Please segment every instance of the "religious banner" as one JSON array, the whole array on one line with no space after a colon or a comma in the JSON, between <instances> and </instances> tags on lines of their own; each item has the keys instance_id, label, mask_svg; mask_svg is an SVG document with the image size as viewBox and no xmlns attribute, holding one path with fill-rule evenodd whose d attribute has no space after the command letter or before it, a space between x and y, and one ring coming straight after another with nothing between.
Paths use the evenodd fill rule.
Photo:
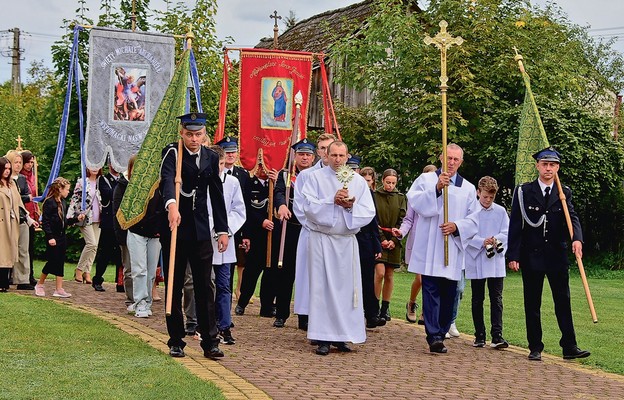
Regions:
<instances>
[{"instance_id":1,"label":"religious banner","mask_svg":"<svg viewBox=\"0 0 624 400\"><path fill-rule=\"evenodd\" d=\"M299 128L299 138L305 137L306 133L309 97L311 85L312 53L280 51L275 50L243 49L240 56L240 101L239 105L240 161L244 168L251 171L255 170L258 162L262 162L266 168L279 170L284 168L290 145L295 109L294 95L300 91L303 95Z\"/></svg>"},{"instance_id":2,"label":"religious banner","mask_svg":"<svg viewBox=\"0 0 624 400\"><path fill-rule=\"evenodd\" d=\"M128 160L131 155L137 153L164 95L173 74L175 53L175 42L173 36L153 33L136 32L95 26L90 33L89 74L89 91L87 111L87 124L85 144L85 162L87 167L99 168L105 163L107 153L114 168L120 171L126 170Z\"/></svg>"},{"instance_id":3,"label":"religious banner","mask_svg":"<svg viewBox=\"0 0 624 400\"><path fill-rule=\"evenodd\" d=\"M520 119L519 135L516 159L515 184L517 185L534 180L538 175L532 155L537 152L549 146L549 144L539 113L530 85L530 78L522 66L521 71L526 88L523 106Z\"/></svg>"}]
</instances>

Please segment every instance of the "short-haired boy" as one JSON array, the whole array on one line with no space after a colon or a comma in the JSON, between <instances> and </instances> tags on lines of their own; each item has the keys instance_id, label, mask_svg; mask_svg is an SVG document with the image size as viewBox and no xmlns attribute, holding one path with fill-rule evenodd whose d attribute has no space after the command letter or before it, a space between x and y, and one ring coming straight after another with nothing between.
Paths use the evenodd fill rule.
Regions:
<instances>
[{"instance_id":1,"label":"short-haired boy","mask_svg":"<svg viewBox=\"0 0 624 400\"><path fill-rule=\"evenodd\" d=\"M505 209L494 202L498 189L497 181L493 177L485 176L478 181L477 193L481 207L478 212L478 233L469 241L465 261L465 279L471 279L472 297L472 313L475 331L474 347L485 347L486 329L484 321L483 306L485 295L485 286L487 282L490 301L491 325L491 347L498 349L509 347L502 335L502 319L503 305L502 301L503 281L506 275L505 264L505 252L507 245L509 218Z\"/></svg>"}]
</instances>

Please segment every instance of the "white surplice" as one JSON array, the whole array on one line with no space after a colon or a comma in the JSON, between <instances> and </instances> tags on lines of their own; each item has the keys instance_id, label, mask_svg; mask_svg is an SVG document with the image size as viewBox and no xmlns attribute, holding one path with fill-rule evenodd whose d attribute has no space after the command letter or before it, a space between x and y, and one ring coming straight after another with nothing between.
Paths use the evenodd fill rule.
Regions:
<instances>
[{"instance_id":1,"label":"white surplice","mask_svg":"<svg viewBox=\"0 0 624 400\"><path fill-rule=\"evenodd\" d=\"M407 194L408 202L418 216L418 221L411 233L415 235L411 257L408 268L410 272L418 273L426 276L441 277L451 280L459 281L464 267L465 250L469 240L478 232L476 212L480 206L477 200L475 186L463 179L460 187L452 185L448 187L449 198L448 221L457 224L459 236L449 235L448 245L449 265L444 266L444 240L440 227L444 221L443 195L437 196L436 185L438 181L438 176L436 172L422 173L413 184Z\"/></svg>"},{"instance_id":2,"label":"white surplice","mask_svg":"<svg viewBox=\"0 0 624 400\"><path fill-rule=\"evenodd\" d=\"M365 324L362 299L362 288L358 245L355 235L360 228L368 224L375 217L375 207L365 179L356 173L348 186L350 196L354 196L356 200L350 211L333 203L337 191L342 188L334 170L328 167L311 172L301 191L303 199L301 204L309 230L308 249L308 267L310 290L309 309L308 338L313 340L361 343L366 339Z\"/></svg>"},{"instance_id":3,"label":"white surplice","mask_svg":"<svg viewBox=\"0 0 624 400\"><path fill-rule=\"evenodd\" d=\"M234 236L243 225L246 219L246 210L241 188L238 179L232 175L228 175L224 172L220 175L223 182L224 199L226 208L229 233L230 237L226 251L221 253L218 250L218 244L214 235L213 217L211 203L209 194L208 193L207 203L209 215L210 228L212 233L213 257L213 265L222 265L228 263L236 263L236 247L234 243Z\"/></svg>"},{"instance_id":4,"label":"white surplice","mask_svg":"<svg viewBox=\"0 0 624 400\"><path fill-rule=\"evenodd\" d=\"M316 170L323 168L322 160L319 160L315 165L302 171L297 175L295 183L298 189L294 190L293 205L293 212L302 226L297 245L295 277L294 312L299 315L308 315L309 305L309 284L307 263L308 255L308 250L309 228L307 227L305 214L303 210L303 198L300 190L304 185L311 173Z\"/></svg>"},{"instance_id":5,"label":"white surplice","mask_svg":"<svg viewBox=\"0 0 624 400\"><path fill-rule=\"evenodd\" d=\"M466 279L478 279L506 277L505 252L497 253L491 258L487 257L485 248L483 244L485 239L493 236L503 244L503 249L507 250L507 242L509 222L509 217L506 210L500 205L493 203L489 209L485 209L481 207L477 214L478 218L478 233L468 242L467 253L465 260L465 275Z\"/></svg>"}]
</instances>

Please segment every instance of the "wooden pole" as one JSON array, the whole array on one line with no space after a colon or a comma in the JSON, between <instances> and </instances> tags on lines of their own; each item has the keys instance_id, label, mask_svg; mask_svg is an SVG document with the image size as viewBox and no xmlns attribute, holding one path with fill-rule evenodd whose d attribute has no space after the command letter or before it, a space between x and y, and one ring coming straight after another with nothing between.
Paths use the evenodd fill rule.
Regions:
<instances>
[{"instance_id":1,"label":"wooden pole","mask_svg":"<svg viewBox=\"0 0 624 400\"><path fill-rule=\"evenodd\" d=\"M171 315L174 280L177 234L178 228L176 225L171 232L170 252L167 281L166 304L166 315L169 316ZM182 139L179 139L177 153L175 183L175 196L176 206L179 206L179 201L181 185L182 181L181 176L183 152L183 143Z\"/></svg>"},{"instance_id":2,"label":"wooden pole","mask_svg":"<svg viewBox=\"0 0 624 400\"><path fill-rule=\"evenodd\" d=\"M274 184L273 180L267 177L269 181L269 187L268 210L268 215L267 219L272 222L273 218L273 198ZM272 248L272 230L267 231L267 243L266 264L266 268L271 268Z\"/></svg>"},{"instance_id":3,"label":"wooden pole","mask_svg":"<svg viewBox=\"0 0 624 400\"><path fill-rule=\"evenodd\" d=\"M424 39L424 43L428 45L433 44L441 51L441 67L440 86L442 105L442 170L444 173L448 172L447 157L447 100L448 78L446 70L447 62L447 50L453 45L461 45L464 40L459 36L454 38L448 33L446 29L449 24L443 20L439 23L440 28L440 32L432 38L427 35ZM448 223L448 187L443 187L443 205L444 223ZM449 266L448 243L448 235L444 235L444 265Z\"/></svg>"},{"instance_id":4,"label":"wooden pole","mask_svg":"<svg viewBox=\"0 0 624 400\"><path fill-rule=\"evenodd\" d=\"M598 321L592 298L589 287L581 257L577 254L575 254L576 259L579 270L581 277L583 286L587 300L593 322L597 323ZM555 180L559 193L559 198L561 201L571 240L573 240L574 236L573 228L571 219L567 205L566 198L565 194L563 193L562 186L559 179L558 174L555 174Z\"/></svg>"}]
</instances>

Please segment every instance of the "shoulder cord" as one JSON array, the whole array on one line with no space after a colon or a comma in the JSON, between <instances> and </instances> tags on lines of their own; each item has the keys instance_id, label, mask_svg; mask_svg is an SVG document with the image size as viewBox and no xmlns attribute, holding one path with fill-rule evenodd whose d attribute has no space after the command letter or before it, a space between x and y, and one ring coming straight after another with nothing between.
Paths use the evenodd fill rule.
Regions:
<instances>
[{"instance_id":1,"label":"shoulder cord","mask_svg":"<svg viewBox=\"0 0 624 400\"><path fill-rule=\"evenodd\" d=\"M544 222L546 218L545 214L542 215L537 222L538 223L533 223L528 217L526 214L526 211L524 207L524 202L523 195L522 186L518 186L518 197L521 213L524 221L529 225L534 228L541 226Z\"/></svg>"}]
</instances>

